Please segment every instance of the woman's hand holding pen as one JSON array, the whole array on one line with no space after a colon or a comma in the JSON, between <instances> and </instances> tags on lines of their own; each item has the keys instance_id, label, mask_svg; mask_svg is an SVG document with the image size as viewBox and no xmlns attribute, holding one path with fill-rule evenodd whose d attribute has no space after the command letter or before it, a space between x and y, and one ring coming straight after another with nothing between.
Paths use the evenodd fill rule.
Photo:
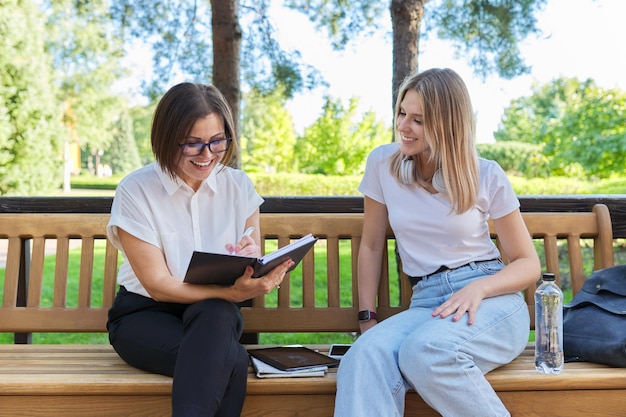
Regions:
<instances>
[{"instance_id":1,"label":"woman's hand holding pen","mask_svg":"<svg viewBox=\"0 0 626 417\"><path fill-rule=\"evenodd\" d=\"M251 236L255 229L254 227L249 227L243 234L240 240L236 245L230 244L226 244L226 249L229 254L233 255L253 257L258 257L262 254L260 248L255 241Z\"/></svg>"},{"instance_id":2,"label":"woman's hand holding pen","mask_svg":"<svg viewBox=\"0 0 626 417\"><path fill-rule=\"evenodd\" d=\"M253 267L247 267L244 273L230 288L232 292L232 297L231 301L236 302L244 301L270 292L279 288L288 270L295 264L290 258L262 277L258 278L252 278L253 271ZM254 227L249 227L243 234L239 242L235 245L227 244L225 249L231 254L241 256L258 257L261 255L261 251L255 240L251 236L255 229Z\"/></svg>"}]
</instances>

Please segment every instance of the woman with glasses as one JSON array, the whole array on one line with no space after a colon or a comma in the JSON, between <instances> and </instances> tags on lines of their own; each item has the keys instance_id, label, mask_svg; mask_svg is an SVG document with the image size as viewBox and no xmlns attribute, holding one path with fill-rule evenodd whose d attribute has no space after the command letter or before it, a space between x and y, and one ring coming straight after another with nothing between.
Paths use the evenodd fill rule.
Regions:
<instances>
[{"instance_id":1,"label":"woman with glasses","mask_svg":"<svg viewBox=\"0 0 626 417\"><path fill-rule=\"evenodd\" d=\"M150 372L173 376L172 417L239 416L243 407L248 371L248 354L239 341L243 325L238 303L269 292L280 285L292 261L287 261L263 277L253 280L251 266L232 286L194 285L182 282L193 251L199 251L260 257L259 207L263 201L244 172L235 168L238 154L235 126L229 106L221 93L213 86L185 83L173 87L162 97L155 111L151 135L152 149L157 161L130 174L118 184L107 229L110 241L122 252L124 259L118 274L119 291L110 312L107 326L111 343L121 358L131 365ZM251 227L255 229L251 235L243 232Z\"/></svg>"},{"instance_id":2,"label":"woman with glasses","mask_svg":"<svg viewBox=\"0 0 626 417\"><path fill-rule=\"evenodd\" d=\"M529 312L521 291L540 277L540 262L519 210L519 202L504 172L496 162L479 158L474 147L475 123L470 97L463 80L451 69L432 69L408 77L399 91L395 113L396 142L376 148L369 156L359 189L364 195L364 222L358 262L359 321L362 334L342 359L338 372L335 417L400 417L404 415L405 395L408 389L414 389L426 403L444 417L504 417L510 415L483 374L509 362L524 350L529 336ZM376 298L388 223L394 231L403 270L409 278L413 291L410 308L378 323L376 313ZM500 251L490 238L488 222L491 217L499 238L499 246L510 263L502 264Z\"/></svg>"}]
</instances>

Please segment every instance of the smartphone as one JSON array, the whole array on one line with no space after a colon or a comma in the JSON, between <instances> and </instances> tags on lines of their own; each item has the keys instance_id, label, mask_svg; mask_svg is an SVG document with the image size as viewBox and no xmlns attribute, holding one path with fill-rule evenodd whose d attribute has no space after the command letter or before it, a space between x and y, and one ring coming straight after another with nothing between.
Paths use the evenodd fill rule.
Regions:
<instances>
[{"instance_id":1,"label":"smartphone","mask_svg":"<svg viewBox=\"0 0 626 417\"><path fill-rule=\"evenodd\" d=\"M332 358L340 360L345 354L351 346L350 344L332 344L329 351L328 356Z\"/></svg>"}]
</instances>

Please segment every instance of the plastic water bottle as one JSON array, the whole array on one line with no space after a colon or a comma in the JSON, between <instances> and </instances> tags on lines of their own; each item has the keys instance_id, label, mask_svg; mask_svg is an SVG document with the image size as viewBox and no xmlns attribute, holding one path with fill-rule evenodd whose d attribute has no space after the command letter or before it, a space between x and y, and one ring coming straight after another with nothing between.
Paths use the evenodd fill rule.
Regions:
<instances>
[{"instance_id":1,"label":"plastic water bottle","mask_svg":"<svg viewBox=\"0 0 626 417\"><path fill-rule=\"evenodd\" d=\"M537 371L546 374L558 374L562 371L564 362L563 343L563 294L561 290L555 282L555 275L551 273L544 273L542 276L542 282L538 287L535 293L535 364Z\"/></svg>"}]
</instances>

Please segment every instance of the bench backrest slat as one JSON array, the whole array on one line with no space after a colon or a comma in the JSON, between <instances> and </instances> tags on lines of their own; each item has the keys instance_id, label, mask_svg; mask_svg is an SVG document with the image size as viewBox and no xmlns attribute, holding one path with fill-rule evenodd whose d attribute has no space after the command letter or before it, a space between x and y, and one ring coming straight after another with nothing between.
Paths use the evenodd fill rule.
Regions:
<instances>
[{"instance_id":1,"label":"bench backrest slat","mask_svg":"<svg viewBox=\"0 0 626 417\"><path fill-rule=\"evenodd\" d=\"M3 307L11 308L16 306L18 290L18 282L17 278L20 273L20 259L21 251L20 247L21 241L19 237L15 236L8 236L7 259L5 269L5 276L3 300Z\"/></svg>"},{"instance_id":2,"label":"bench backrest slat","mask_svg":"<svg viewBox=\"0 0 626 417\"><path fill-rule=\"evenodd\" d=\"M29 213L17 214L5 213L0 215L0 240L4 240L7 246L5 267L3 304L0 308L0 331L19 332L106 332L106 314L113 301L116 289L118 251L107 241L105 228L109 218L109 214L37 214ZM94 257L96 241L106 242L106 254L103 261L105 266L99 273L99 277L94 283ZM80 246L80 264L77 269L70 262L69 255L74 246ZM26 303L17 305L18 291L26 284ZM96 289L101 292L98 296L98 304L93 301ZM20 281L21 270L26 274L28 280ZM46 277L47 270L52 276Z\"/></svg>"},{"instance_id":3,"label":"bench backrest slat","mask_svg":"<svg viewBox=\"0 0 626 417\"><path fill-rule=\"evenodd\" d=\"M0 213L0 238L7 246L4 281L0 287L3 294L0 309L0 332L43 332L51 331L74 332L80 331L104 332L108 308L112 305L116 290L116 277L119 254L106 238L105 229L109 214L16 214ZM362 213L261 213L262 247L271 251L277 246L283 246L309 232L320 238L315 248L306 255L301 264L283 283L279 291L252 300L250 306L242 307L246 332L271 332L358 331L357 263L363 217ZM555 273L560 284L563 278L558 253L566 248L569 261L571 285L575 294L581 288L585 277L582 251L587 245L593 244L594 270L613 266L613 243L610 216L606 205L596 205L591 213L522 213L531 237L544 250L543 269ZM385 318L406 308L410 302L411 288L407 278L398 272L393 234L388 227L388 258L381 260L381 282L378 299L380 316ZM18 278L25 270L28 278L25 303L16 303L23 285ZM77 269L68 257L78 246L80 265ZM534 284L524 293L532 314ZM53 278L47 276L50 270L49 262L54 262ZM491 223L490 230L496 244L500 246ZM30 259L28 264L21 263L21 259ZM54 250L46 248L51 241Z\"/></svg>"},{"instance_id":4,"label":"bench backrest slat","mask_svg":"<svg viewBox=\"0 0 626 417\"><path fill-rule=\"evenodd\" d=\"M45 254L45 238L41 237L36 237L32 239L31 256L31 262L29 266L29 281L27 301L27 307L39 307L42 293L43 283L43 273ZM17 244L19 248L26 250L23 241L19 240L18 239Z\"/></svg>"},{"instance_id":5,"label":"bench backrest slat","mask_svg":"<svg viewBox=\"0 0 626 417\"><path fill-rule=\"evenodd\" d=\"M93 284L92 280L93 262L93 256L89 255L94 252L94 239L89 237L81 239L81 258L79 278L78 305L81 308L88 308L91 304L91 289Z\"/></svg>"}]
</instances>

